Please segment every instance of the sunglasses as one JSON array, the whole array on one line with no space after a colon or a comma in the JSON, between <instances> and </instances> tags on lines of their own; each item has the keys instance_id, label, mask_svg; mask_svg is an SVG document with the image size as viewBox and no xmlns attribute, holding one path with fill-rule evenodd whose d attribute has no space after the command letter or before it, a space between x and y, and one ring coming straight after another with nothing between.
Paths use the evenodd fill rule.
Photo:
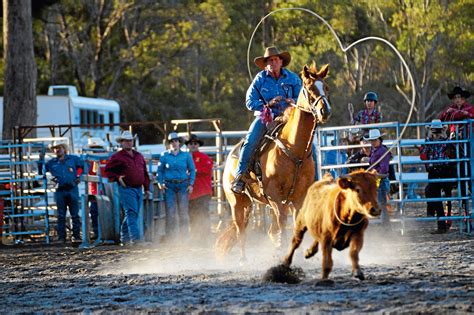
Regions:
<instances>
[{"instance_id":1,"label":"sunglasses","mask_svg":"<svg viewBox=\"0 0 474 315\"><path fill-rule=\"evenodd\" d=\"M189 145L197 145L200 143L196 142L190 142Z\"/></svg>"},{"instance_id":2,"label":"sunglasses","mask_svg":"<svg viewBox=\"0 0 474 315\"><path fill-rule=\"evenodd\" d=\"M179 139L173 139L171 140L169 141L171 142L179 142Z\"/></svg>"}]
</instances>

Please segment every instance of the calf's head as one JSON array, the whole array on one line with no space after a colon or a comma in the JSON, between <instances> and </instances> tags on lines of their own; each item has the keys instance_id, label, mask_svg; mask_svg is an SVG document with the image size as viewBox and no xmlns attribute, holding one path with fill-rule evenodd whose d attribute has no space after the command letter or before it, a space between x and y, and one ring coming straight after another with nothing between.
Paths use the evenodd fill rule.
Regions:
<instances>
[{"instance_id":1,"label":"calf's head","mask_svg":"<svg viewBox=\"0 0 474 315\"><path fill-rule=\"evenodd\" d=\"M379 177L375 171L369 171L359 170L343 176L339 177L337 182L340 188L345 192L346 202L351 210L370 217L377 217L381 212L377 199L377 193Z\"/></svg>"}]
</instances>

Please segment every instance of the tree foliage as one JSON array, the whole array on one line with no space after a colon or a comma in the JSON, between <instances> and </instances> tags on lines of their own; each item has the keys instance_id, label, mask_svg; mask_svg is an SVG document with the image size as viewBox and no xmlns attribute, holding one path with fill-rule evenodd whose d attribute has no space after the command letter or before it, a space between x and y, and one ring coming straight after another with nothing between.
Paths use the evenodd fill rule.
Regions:
<instances>
[{"instance_id":1,"label":"tree foliage","mask_svg":"<svg viewBox=\"0 0 474 315\"><path fill-rule=\"evenodd\" d=\"M472 1L416 1L400 0L382 1L262 0L155 1L149 0L63 0L43 9L34 23L34 43L39 72L37 88L39 93L44 93L50 84L75 84L83 96L115 98L122 106L122 121L166 121L171 119L223 117L224 129L246 129L252 116L244 107L245 92L251 80L247 72L247 49L252 32L262 17L276 9L301 7L314 11L330 22L344 46L366 36L384 37L395 44L406 60L413 75L416 89L416 121L430 120L447 102L446 94L456 83L472 90L473 68ZM274 13L260 25L251 44L251 58L261 55L265 46L276 45L292 54L291 70L299 72L303 65L315 60L319 66L329 62L331 95L335 113L330 124L348 124L347 103L354 103L356 109L362 107L362 95L369 90L379 93L385 120L405 120L408 110L407 97L412 93L407 73L396 55L386 45L372 41L356 46L344 53L327 27L311 14L293 9ZM150 132L144 135L156 143L155 135ZM255 74L259 70L252 64L251 72Z\"/></svg>"}]
</instances>

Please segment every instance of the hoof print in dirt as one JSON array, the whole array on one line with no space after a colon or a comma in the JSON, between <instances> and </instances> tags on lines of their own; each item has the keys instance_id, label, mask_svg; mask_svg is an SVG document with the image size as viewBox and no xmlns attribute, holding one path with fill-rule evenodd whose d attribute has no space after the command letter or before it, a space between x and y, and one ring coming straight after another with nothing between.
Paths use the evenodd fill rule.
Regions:
<instances>
[{"instance_id":1,"label":"hoof print in dirt","mask_svg":"<svg viewBox=\"0 0 474 315\"><path fill-rule=\"evenodd\" d=\"M272 267L268 270L266 272L263 277L263 281L268 282L282 283L295 284L300 282L302 277L304 279L304 273L302 269L297 267L295 268L288 267L281 264L276 266Z\"/></svg>"}]
</instances>

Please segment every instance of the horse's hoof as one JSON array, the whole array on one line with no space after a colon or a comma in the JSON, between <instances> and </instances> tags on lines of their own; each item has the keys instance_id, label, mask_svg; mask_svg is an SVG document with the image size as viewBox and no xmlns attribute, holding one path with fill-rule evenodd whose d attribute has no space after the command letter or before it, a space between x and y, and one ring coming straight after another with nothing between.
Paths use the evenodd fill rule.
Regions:
<instances>
[{"instance_id":1,"label":"horse's hoof","mask_svg":"<svg viewBox=\"0 0 474 315\"><path fill-rule=\"evenodd\" d=\"M246 257L241 257L239 260L239 265L242 266L246 265L247 263L248 262Z\"/></svg>"},{"instance_id":2,"label":"horse's hoof","mask_svg":"<svg viewBox=\"0 0 474 315\"><path fill-rule=\"evenodd\" d=\"M365 277L362 271L358 270L360 271L358 271L354 273L353 271L352 275L353 277L362 281L363 280L365 280Z\"/></svg>"}]
</instances>

